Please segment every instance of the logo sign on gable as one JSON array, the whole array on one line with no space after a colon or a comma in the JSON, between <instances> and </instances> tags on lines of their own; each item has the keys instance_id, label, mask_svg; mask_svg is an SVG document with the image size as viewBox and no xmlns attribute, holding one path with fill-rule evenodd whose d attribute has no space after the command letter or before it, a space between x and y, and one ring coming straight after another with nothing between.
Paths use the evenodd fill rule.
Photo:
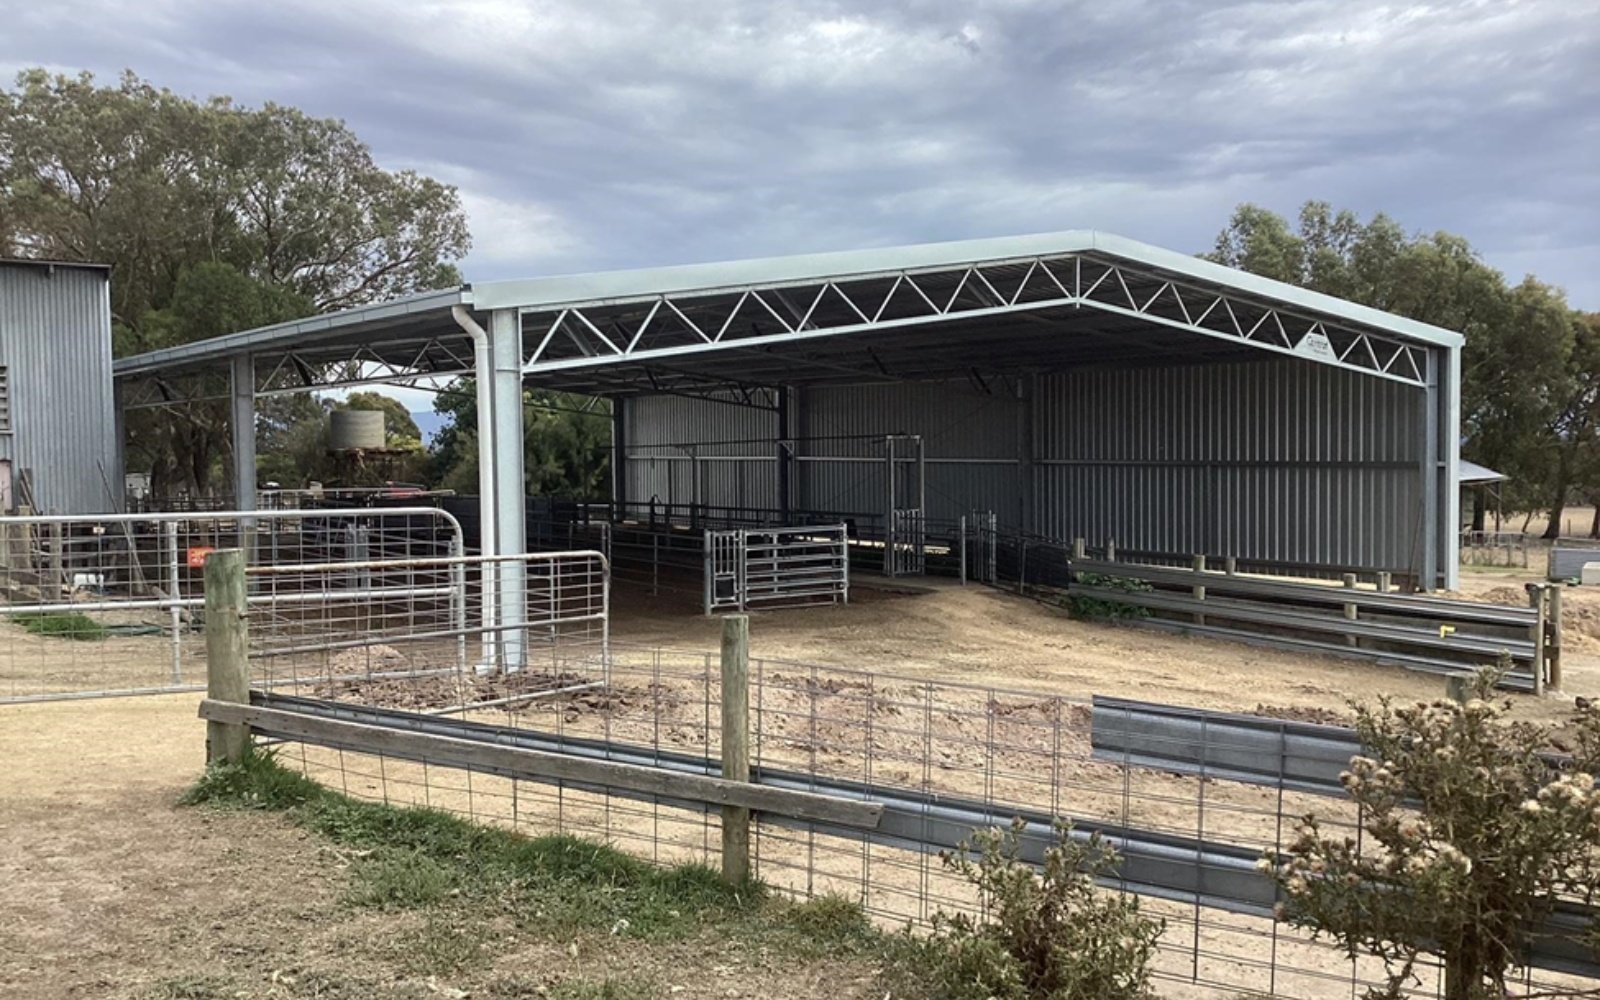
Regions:
<instances>
[{"instance_id":1,"label":"logo sign on gable","mask_svg":"<svg viewBox=\"0 0 1600 1000\"><path fill-rule=\"evenodd\" d=\"M1321 360L1336 361L1337 356L1331 343L1325 335L1316 331L1312 331L1303 336L1293 349L1298 353Z\"/></svg>"}]
</instances>

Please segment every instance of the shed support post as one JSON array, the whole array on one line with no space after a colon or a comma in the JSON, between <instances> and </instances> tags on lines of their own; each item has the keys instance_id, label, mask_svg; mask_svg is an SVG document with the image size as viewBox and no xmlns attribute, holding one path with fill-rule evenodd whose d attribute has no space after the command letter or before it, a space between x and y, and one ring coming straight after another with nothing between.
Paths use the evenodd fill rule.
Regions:
<instances>
[{"instance_id":1,"label":"shed support post","mask_svg":"<svg viewBox=\"0 0 1600 1000\"><path fill-rule=\"evenodd\" d=\"M126 424L126 384L121 381L113 381L113 422L112 435L114 444L111 452L112 466L110 473L112 488L116 494L107 500L113 505L110 513L127 513Z\"/></svg>"},{"instance_id":2,"label":"shed support post","mask_svg":"<svg viewBox=\"0 0 1600 1000\"><path fill-rule=\"evenodd\" d=\"M234 463L233 474L234 510L253 511L257 508L256 452L256 415L254 399L255 366L253 356L237 355L232 358L230 367L231 397L230 425ZM242 519L240 526L240 545L247 563L255 562L255 523L253 519Z\"/></svg>"},{"instance_id":3,"label":"shed support post","mask_svg":"<svg viewBox=\"0 0 1600 1000\"><path fill-rule=\"evenodd\" d=\"M1021 532L1048 536L1049 532L1044 531L1041 525L1035 523L1035 417L1034 413L1036 376L1023 376L1017 383L1018 423L1017 458L1018 462L1019 524Z\"/></svg>"},{"instance_id":4,"label":"shed support post","mask_svg":"<svg viewBox=\"0 0 1600 1000\"><path fill-rule=\"evenodd\" d=\"M788 387L779 387L776 391L776 485L777 499L782 525L792 524L792 496L791 479L793 460L793 431L791 425L792 390Z\"/></svg>"},{"instance_id":5,"label":"shed support post","mask_svg":"<svg viewBox=\"0 0 1600 1000\"><path fill-rule=\"evenodd\" d=\"M498 309L491 314L490 332L493 379L492 393L494 425L493 486L496 511L496 553L502 557L515 557L526 553L521 317L516 309ZM525 637L521 629L526 612L526 586L525 563L514 559L498 563L494 568L498 582L496 620L501 669L510 672L520 670L526 662Z\"/></svg>"},{"instance_id":6,"label":"shed support post","mask_svg":"<svg viewBox=\"0 0 1600 1000\"><path fill-rule=\"evenodd\" d=\"M1423 407L1424 438L1419 479L1422 505L1421 561L1418 586L1424 592L1455 586L1458 580L1459 508L1456 481L1459 452L1459 421L1458 350L1440 348L1427 351Z\"/></svg>"},{"instance_id":7,"label":"shed support post","mask_svg":"<svg viewBox=\"0 0 1600 1000\"><path fill-rule=\"evenodd\" d=\"M1461 402L1461 348L1454 347L1438 352L1442 361L1439 377L1439 397L1440 416L1438 468L1435 478L1443 507L1443 515L1439 537L1441 584L1446 589L1454 590L1459 586L1460 500L1457 484L1459 469Z\"/></svg>"},{"instance_id":8,"label":"shed support post","mask_svg":"<svg viewBox=\"0 0 1600 1000\"><path fill-rule=\"evenodd\" d=\"M627 433L626 427L627 397L616 396L611 398L612 418L612 521L617 522L622 520L628 500Z\"/></svg>"}]
</instances>

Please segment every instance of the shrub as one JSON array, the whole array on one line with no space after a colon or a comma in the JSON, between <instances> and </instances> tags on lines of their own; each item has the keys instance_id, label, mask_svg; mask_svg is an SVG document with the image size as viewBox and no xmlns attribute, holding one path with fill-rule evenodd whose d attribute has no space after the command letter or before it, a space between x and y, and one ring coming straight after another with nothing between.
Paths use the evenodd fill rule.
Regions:
<instances>
[{"instance_id":1,"label":"shrub","mask_svg":"<svg viewBox=\"0 0 1600 1000\"><path fill-rule=\"evenodd\" d=\"M1506 996L1507 975L1525 965L1533 933L1553 933L1548 921L1559 895L1592 898L1600 887L1595 854L1600 844L1600 800L1592 776L1600 752L1600 710L1579 708L1562 733L1577 749L1564 774L1542 749L1550 746L1551 728L1504 719L1509 702L1492 700L1500 670L1481 673L1464 703L1443 699L1398 707L1385 698L1374 707L1356 705L1356 727L1364 749L1340 778L1350 797L1362 807L1362 827L1369 841L1363 849L1352 836L1325 834L1316 817L1306 816L1284 859L1265 857L1260 866L1274 876L1286 897L1279 911L1291 923L1336 940L1349 955L1368 954L1382 959L1388 971L1388 988L1370 995L1389 998L1420 982L1413 969L1422 955L1436 954L1445 969L1445 1000Z\"/></svg>"},{"instance_id":2,"label":"shrub","mask_svg":"<svg viewBox=\"0 0 1600 1000\"><path fill-rule=\"evenodd\" d=\"M1142 619L1149 615L1148 609L1136 604L1073 592L1070 587L1060 602L1071 616L1078 619L1097 620ZM1143 580L1092 573L1081 573L1076 576L1076 585L1126 593L1143 593L1152 591L1151 585Z\"/></svg>"},{"instance_id":3,"label":"shrub","mask_svg":"<svg viewBox=\"0 0 1600 1000\"><path fill-rule=\"evenodd\" d=\"M109 633L106 627L83 613L68 613L36 612L17 615L11 619L30 633L40 636L82 641L99 641L105 639Z\"/></svg>"},{"instance_id":4,"label":"shrub","mask_svg":"<svg viewBox=\"0 0 1600 1000\"><path fill-rule=\"evenodd\" d=\"M1097 834L1083 841L1072 837L1070 826L1058 825L1056 842L1046 850L1039 870L1020 859L1020 836L1024 825L1019 819L1008 829L997 828L977 833L944 861L977 888L985 917L935 914L933 935L923 948L923 969L932 993L947 1000L1102 1000L1143 1000L1150 997L1150 965L1164 922L1142 916L1137 898L1096 889L1095 879L1115 866L1116 854Z\"/></svg>"}]
</instances>

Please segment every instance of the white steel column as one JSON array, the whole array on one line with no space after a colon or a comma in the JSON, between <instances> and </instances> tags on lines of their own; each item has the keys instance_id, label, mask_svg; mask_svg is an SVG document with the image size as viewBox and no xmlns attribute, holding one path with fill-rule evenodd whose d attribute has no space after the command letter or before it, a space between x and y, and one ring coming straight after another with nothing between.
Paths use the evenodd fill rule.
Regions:
<instances>
[{"instance_id":1,"label":"white steel column","mask_svg":"<svg viewBox=\"0 0 1600 1000\"><path fill-rule=\"evenodd\" d=\"M1446 589L1455 590L1459 584L1460 554L1459 550L1461 525L1459 473L1461 402L1461 348L1453 347L1440 353L1442 360L1439 382L1441 400L1440 467L1436 479L1443 494L1444 515L1440 540L1443 584Z\"/></svg>"},{"instance_id":2,"label":"white steel column","mask_svg":"<svg viewBox=\"0 0 1600 1000\"><path fill-rule=\"evenodd\" d=\"M231 428L234 463L233 487L235 494L234 510L256 510L256 437L254 395L254 365L252 356L241 355L231 358Z\"/></svg>"},{"instance_id":3,"label":"white steel column","mask_svg":"<svg viewBox=\"0 0 1600 1000\"><path fill-rule=\"evenodd\" d=\"M513 557L526 552L521 316L517 309L498 309L491 314L490 329L493 382L492 391L494 430L492 463L496 529L496 554ZM526 662L526 634L518 627L526 621L526 566L518 560L499 564L497 596L502 669L509 672L522 669Z\"/></svg>"},{"instance_id":4,"label":"white steel column","mask_svg":"<svg viewBox=\"0 0 1600 1000\"><path fill-rule=\"evenodd\" d=\"M240 355L232 357L230 366L231 396L230 426L234 459L233 484L236 511L254 511L257 507L256 442L256 414L254 400L255 369L253 355ZM254 518L241 518L239 523L240 543L247 566L256 563L256 524Z\"/></svg>"}]
</instances>

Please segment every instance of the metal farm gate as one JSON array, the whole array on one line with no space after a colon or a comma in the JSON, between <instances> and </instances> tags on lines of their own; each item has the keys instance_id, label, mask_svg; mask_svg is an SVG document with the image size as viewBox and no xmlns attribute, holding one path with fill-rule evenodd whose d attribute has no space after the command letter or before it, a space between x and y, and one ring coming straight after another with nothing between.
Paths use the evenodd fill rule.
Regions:
<instances>
[{"instance_id":1,"label":"metal farm gate","mask_svg":"<svg viewBox=\"0 0 1600 1000\"><path fill-rule=\"evenodd\" d=\"M754 603L781 606L848 602L849 570L847 526L843 525L705 531L704 609L707 615L726 609L744 610Z\"/></svg>"}]
</instances>

